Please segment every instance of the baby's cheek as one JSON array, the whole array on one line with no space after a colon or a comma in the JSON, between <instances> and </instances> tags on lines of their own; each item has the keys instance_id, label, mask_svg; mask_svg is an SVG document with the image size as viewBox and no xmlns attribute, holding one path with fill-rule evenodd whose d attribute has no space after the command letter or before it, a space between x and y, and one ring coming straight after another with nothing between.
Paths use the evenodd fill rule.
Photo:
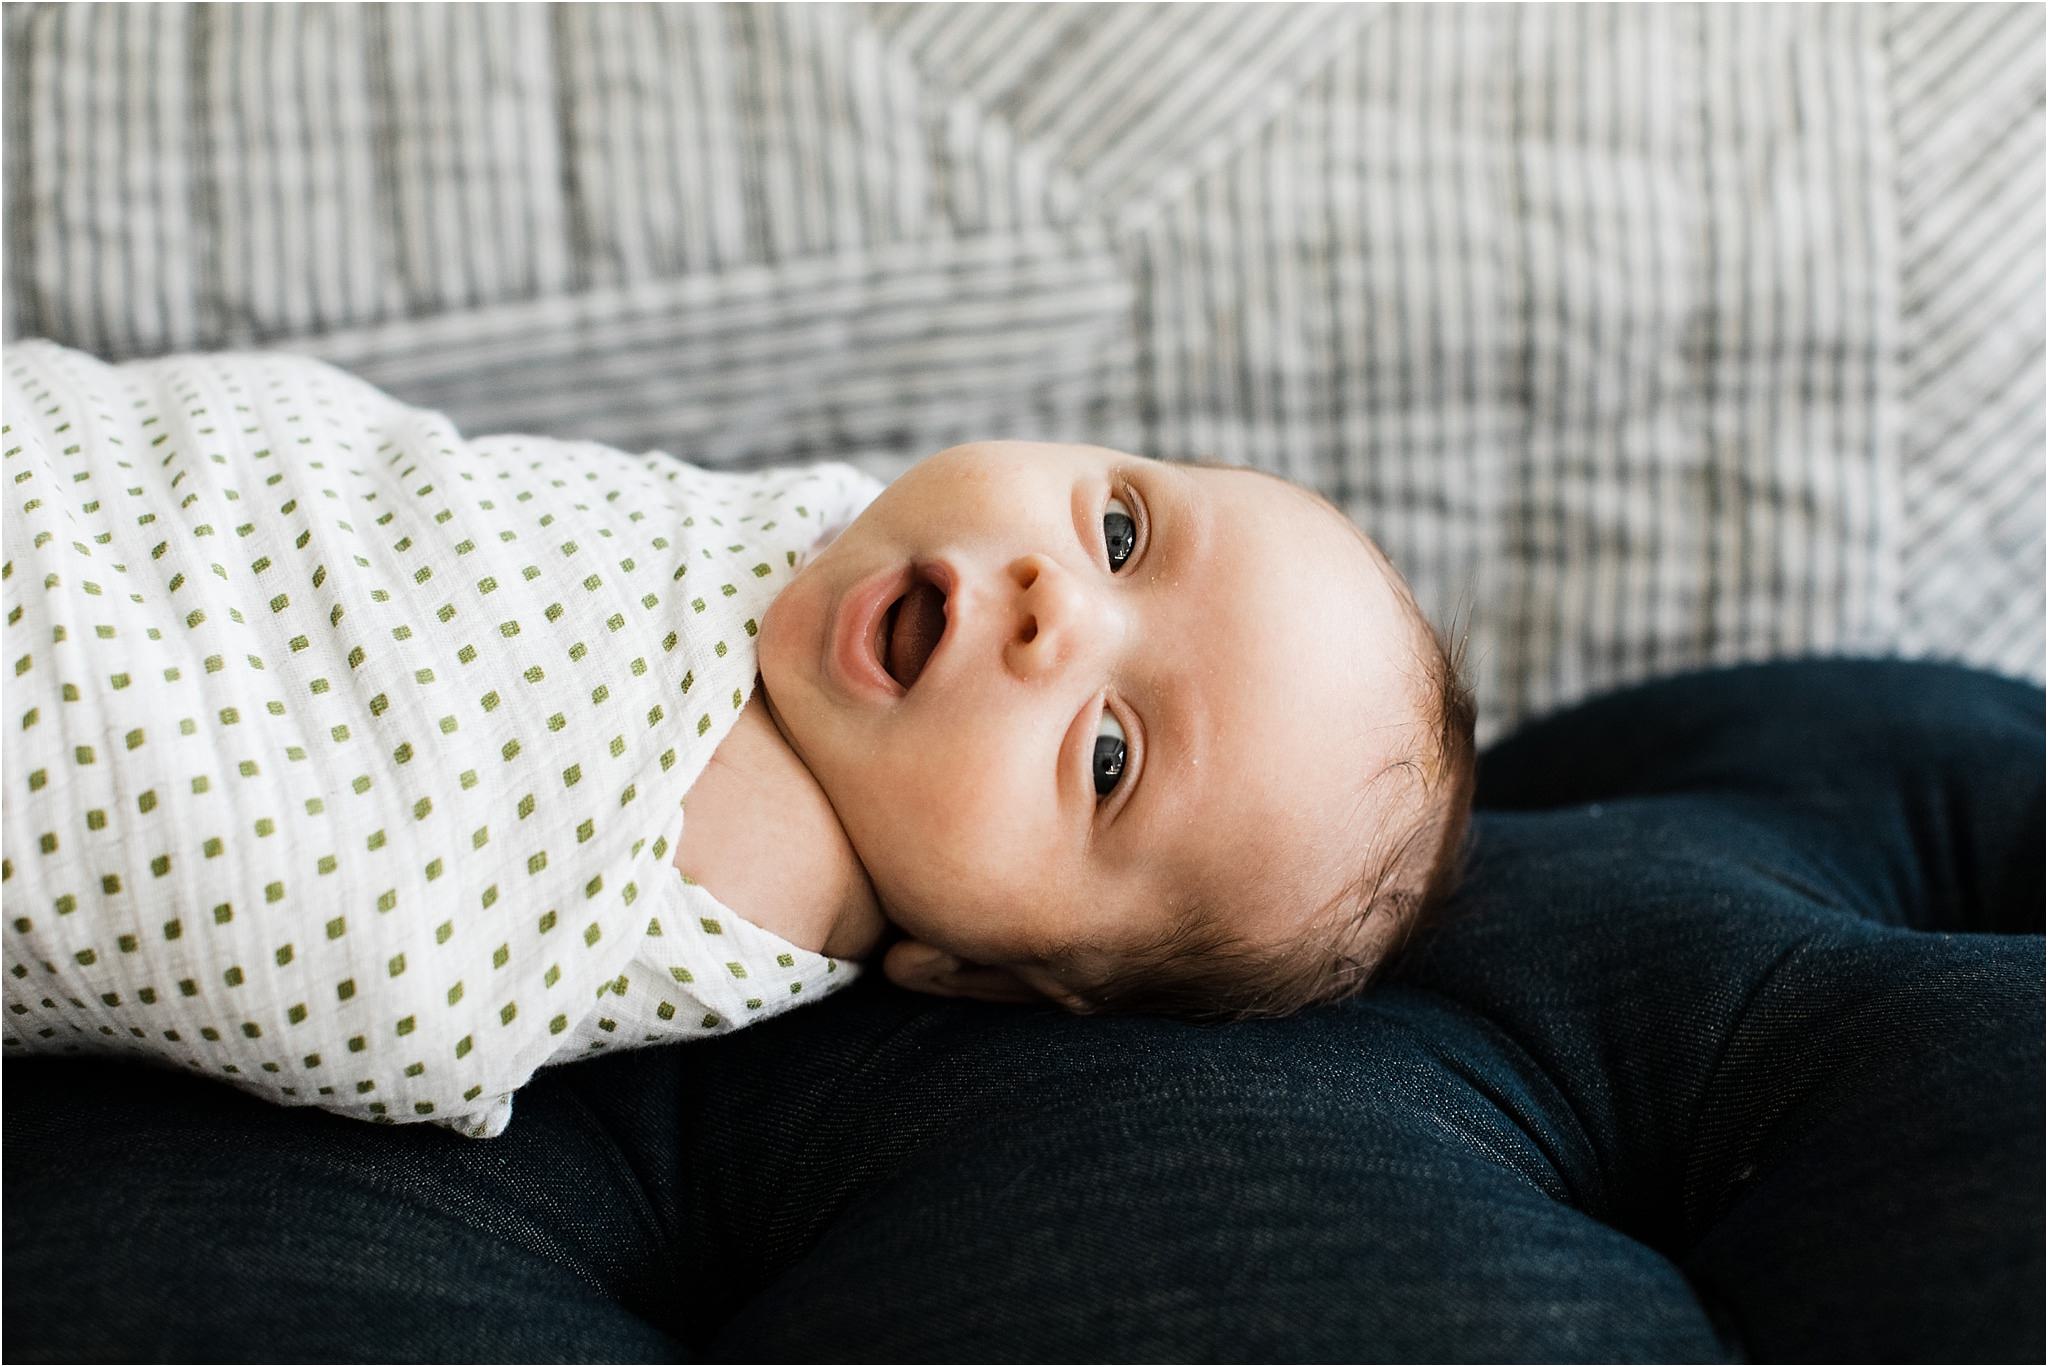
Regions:
<instances>
[{"instance_id":1,"label":"baby's cheek","mask_svg":"<svg viewBox=\"0 0 2048 1367\"><path fill-rule=\"evenodd\" d=\"M815 579L807 579L813 566L808 566L776 595L762 615L756 646L763 673L787 663L794 645L792 638L793 627L804 614L804 607L811 600Z\"/></svg>"},{"instance_id":2,"label":"baby's cheek","mask_svg":"<svg viewBox=\"0 0 2048 1367\"><path fill-rule=\"evenodd\" d=\"M898 842L913 843L932 859L962 858L962 851L985 843L1003 824L1001 798L994 793L978 755L963 753L932 736L884 734L866 757L864 785L876 800L877 824L891 827L886 836Z\"/></svg>"},{"instance_id":3,"label":"baby's cheek","mask_svg":"<svg viewBox=\"0 0 2048 1367\"><path fill-rule=\"evenodd\" d=\"M862 847L862 856L879 891L901 902L921 904L945 900L961 901L978 896L994 881L995 870L983 856L982 841L949 819L920 819L922 814L909 810L882 824Z\"/></svg>"},{"instance_id":4,"label":"baby's cheek","mask_svg":"<svg viewBox=\"0 0 2048 1367\"><path fill-rule=\"evenodd\" d=\"M881 904L892 920L927 932L939 926L975 928L1005 921L1004 909L1020 900L1017 872L1003 856L1003 848L988 832L950 818L925 823L910 819L895 820L864 844L860 852Z\"/></svg>"},{"instance_id":5,"label":"baby's cheek","mask_svg":"<svg viewBox=\"0 0 2048 1367\"><path fill-rule=\"evenodd\" d=\"M1038 957L1040 946L1048 940L1042 908L1035 909L982 886L925 882L891 900L878 889L877 898L887 919L911 937L936 946L971 962L985 964L1028 962Z\"/></svg>"}]
</instances>

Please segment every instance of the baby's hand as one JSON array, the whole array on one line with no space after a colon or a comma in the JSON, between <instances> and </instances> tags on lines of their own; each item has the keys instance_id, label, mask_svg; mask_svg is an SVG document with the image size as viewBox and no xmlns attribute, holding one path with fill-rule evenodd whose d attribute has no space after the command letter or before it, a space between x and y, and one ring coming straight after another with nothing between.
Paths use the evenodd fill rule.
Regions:
<instances>
[{"instance_id":1,"label":"baby's hand","mask_svg":"<svg viewBox=\"0 0 2048 1367\"><path fill-rule=\"evenodd\" d=\"M685 821L673 864L745 920L796 945L839 958L859 958L875 949L885 925L869 880L824 792L781 735L757 691L684 799Z\"/></svg>"}]
</instances>

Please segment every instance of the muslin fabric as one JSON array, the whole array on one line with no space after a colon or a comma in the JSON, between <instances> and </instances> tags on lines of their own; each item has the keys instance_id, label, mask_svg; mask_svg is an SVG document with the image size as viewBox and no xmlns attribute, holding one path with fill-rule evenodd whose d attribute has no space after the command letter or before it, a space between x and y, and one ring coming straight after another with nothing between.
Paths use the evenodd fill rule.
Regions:
<instances>
[{"instance_id":1,"label":"muslin fabric","mask_svg":"<svg viewBox=\"0 0 2048 1367\"><path fill-rule=\"evenodd\" d=\"M274 354L185 355L117 366L41 341L8 348L4 397L6 679L4 1040L8 1050L116 1050L154 1055L278 1099L387 1122L430 1120L482 1137L505 1129L514 1092L540 1066L600 1049L723 1032L830 992L858 972L735 916L673 867L686 792L753 693L759 618L815 548L853 518L880 486L845 464L744 475L707 472L666 455L519 435L465 439L442 415L408 406L320 361Z\"/></svg>"}]
</instances>

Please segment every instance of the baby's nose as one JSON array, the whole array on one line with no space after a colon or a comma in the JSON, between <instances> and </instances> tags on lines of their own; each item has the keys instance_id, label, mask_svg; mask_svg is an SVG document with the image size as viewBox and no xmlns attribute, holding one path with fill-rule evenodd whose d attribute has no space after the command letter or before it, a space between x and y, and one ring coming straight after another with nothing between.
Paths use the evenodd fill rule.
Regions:
<instances>
[{"instance_id":1,"label":"baby's nose","mask_svg":"<svg viewBox=\"0 0 2048 1367\"><path fill-rule=\"evenodd\" d=\"M1029 680L1056 674L1063 669L1092 663L1114 648L1122 634L1123 618L1106 594L1096 591L1049 557L1034 553L1017 558L1006 571L1015 592L1012 623L1004 647L1005 663L1017 677Z\"/></svg>"}]
</instances>

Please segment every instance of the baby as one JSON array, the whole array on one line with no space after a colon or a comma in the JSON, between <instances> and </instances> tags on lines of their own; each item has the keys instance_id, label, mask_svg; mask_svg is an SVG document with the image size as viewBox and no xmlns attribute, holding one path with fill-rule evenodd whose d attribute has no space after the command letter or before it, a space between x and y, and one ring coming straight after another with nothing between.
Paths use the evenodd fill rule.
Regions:
<instances>
[{"instance_id":1,"label":"baby","mask_svg":"<svg viewBox=\"0 0 2048 1367\"><path fill-rule=\"evenodd\" d=\"M761 626L759 697L691 795L679 865L748 917L771 927L790 915L789 938L853 957L873 951L891 925L904 933L883 960L893 982L926 992L1009 1002L1048 998L1076 1012L1123 1008L1208 1018L1279 1014L1356 990L1451 884L1471 796L1473 711L1456 665L1380 549L1323 498L1258 470L1163 463L1093 446L993 441L944 450L897 479L777 597ZM768 843L806 853L801 863L769 857Z\"/></svg>"},{"instance_id":2,"label":"baby","mask_svg":"<svg viewBox=\"0 0 2048 1367\"><path fill-rule=\"evenodd\" d=\"M843 464L733 476L593 445L527 437L472 438L314 360L273 356L176 357L115 367L42 342L12 346L6 362L8 745L5 783L6 1043L12 1051L103 1049L150 1054L292 1103L496 1135L533 1070L604 1048L720 1033L835 991L877 955L896 984L943 995L1224 1018L1283 1013L1358 990L1454 882L1472 788L1472 706L1455 661L1380 550L1318 495L1251 469L1167 464L1092 446L986 441L939 452L884 489Z\"/></svg>"}]
</instances>

